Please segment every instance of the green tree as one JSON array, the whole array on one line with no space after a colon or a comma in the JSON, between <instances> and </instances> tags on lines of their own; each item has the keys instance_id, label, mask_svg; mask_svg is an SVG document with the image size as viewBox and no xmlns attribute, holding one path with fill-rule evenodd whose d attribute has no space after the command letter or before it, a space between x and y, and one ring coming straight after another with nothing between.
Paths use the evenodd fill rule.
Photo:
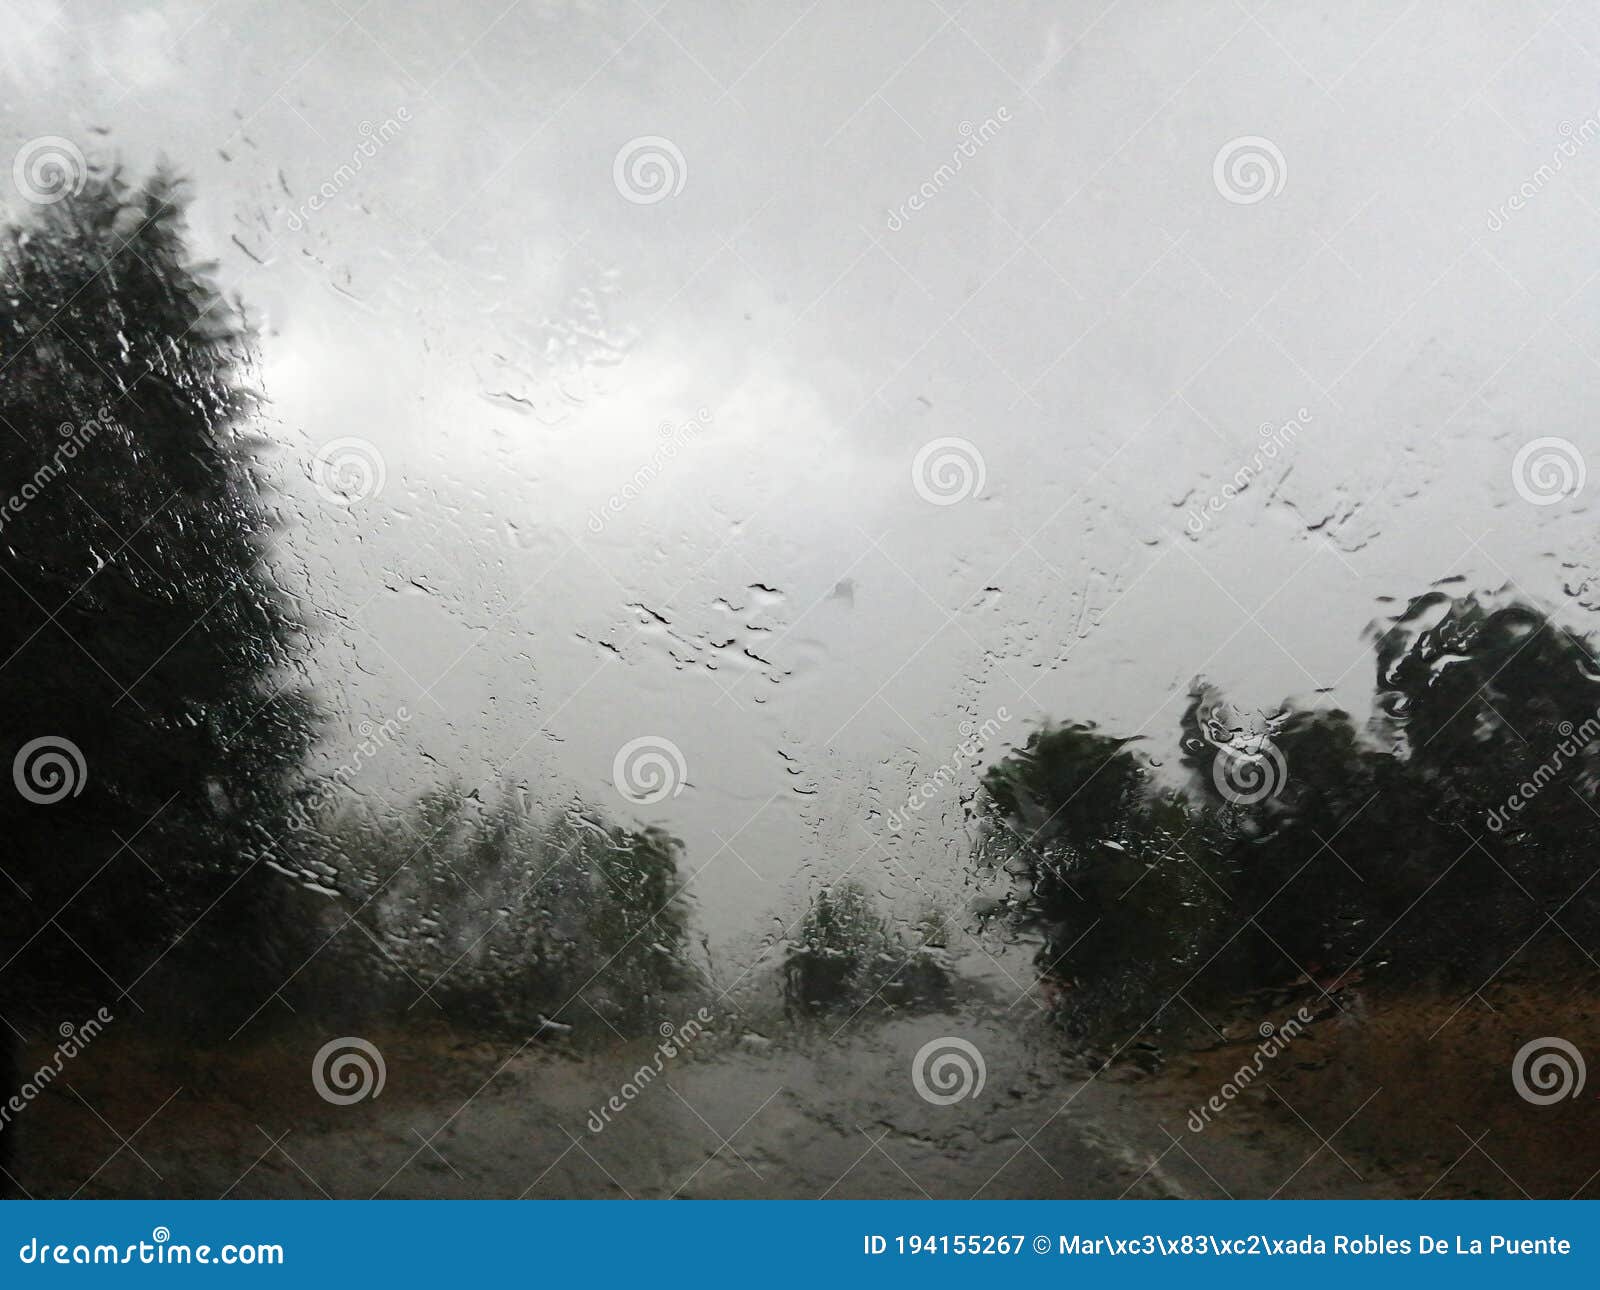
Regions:
<instances>
[{"instance_id":1,"label":"green tree","mask_svg":"<svg viewBox=\"0 0 1600 1290\"><path fill-rule=\"evenodd\" d=\"M1413 601L1377 639L1376 717L1364 731L1343 712L1286 707L1263 720L1243 722L1217 691L1197 681L1181 724L1183 793L1157 793L1129 743L1080 725L1044 729L986 776L985 812L990 825L976 855L979 865L1006 867L1017 879L1009 909L1012 920L1043 932L1039 966L1103 1019L1133 1000L1178 987L1224 991L1284 985L1304 977L1324 989L1380 967L1394 980L1479 985L1544 931L1555 944L1576 943L1580 965L1600 933L1600 884L1592 883L1600 762L1600 671L1589 643L1515 598L1498 603L1434 592Z\"/></svg>"},{"instance_id":2,"label":"green tree","mask_svg":"<svg viewBox=\"0 0 1600 1290\"><path fill-rule=\"evenodd\" d=\"M1018 882L1009 911L1013 924L1043 934L1036 966L1069 1014L1134 1011L1155 983L1182 977L1229 901L1230 877L1206 855L1215 827L1180 797L1153 788L1149 768L1127 740L1110 736L1083 724L1036 730L1025 746L989 770L984 780L986 827L980 863L1008 868Z\"/></svg>"}]
</instances>

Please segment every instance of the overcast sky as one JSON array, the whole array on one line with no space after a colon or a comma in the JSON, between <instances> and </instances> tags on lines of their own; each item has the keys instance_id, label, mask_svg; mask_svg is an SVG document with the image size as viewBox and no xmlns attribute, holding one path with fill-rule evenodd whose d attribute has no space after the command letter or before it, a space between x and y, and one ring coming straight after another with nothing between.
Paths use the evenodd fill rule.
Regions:
<instances>
[{"instance_id":1,"label":"overcast sky","mask_svg":"<svg viewBox=\"0 0 1600 1290\"><path fill-rule=\"evenodd\" d=\"M1594 567L1594 480L1573 496L1558 480L1600 460L1600 5L1484 3L737 4L561 5L474 0L405 7L325 2L65 5L5 0L4 115L11 152L51 137L141 170L162 154L193 179L195 241L263 326L262 378L291 520L279 558L284 577L318 607L317 681L331 710L330 766L359 723L411 711L406 739L374 774L396 793L445 775L519 783L540 804L578 794L621 817L662 823L686 838L702 921L721 936L790 915L815 881L850 866L885 891L951 886L966 848L959 791L946 791L896 838L881 818L957 751L964 722L999 721L989 761L1045 717L1094 719L1168 749L1190 677L1202 671L1250 709L1318 691L1363 713L1373 674L1363 627L1443 576L1524 591L1587 626L1572 559ZM611 783L617 750L647 736L681 749L687 785L660 803L629 804ZM347 506L314 487L318 451L381 472L382 489Z\"/></svg>"}]
</instances>

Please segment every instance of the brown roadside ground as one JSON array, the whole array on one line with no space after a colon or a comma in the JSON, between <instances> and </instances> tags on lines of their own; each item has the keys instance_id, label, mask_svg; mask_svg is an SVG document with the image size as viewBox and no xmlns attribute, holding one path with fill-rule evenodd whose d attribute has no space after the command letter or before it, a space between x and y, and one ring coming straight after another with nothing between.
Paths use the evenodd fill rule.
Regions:
<instances>
[{"instance_id":1,"label":"brown roadside ground","mask_svg":"<svg viewBox=\"0 0 1600 1290\"><path fill-rule=\"evenodd\" d=\"M1512 1085L1512 1060L1526 1041L1555 1034L1600 1060L1600 1025L1585 993L1506 983L1466 998L1385 992L1365 983L1328 997L1304 990L1238 1008L1241 1020L1199 1048L1098 1065L1063 1052L1060 1034L1043 1021L990 1008L875 1018L765 1036L737 1026L706 1036L596 1131L590 1116L656 1055L654 1037L602 1046L465 1036L437 1022L366 1033L386 1059L382 1094L351 1105L329 1105L312 1086L311 1060L330 1035L291 1029L215 1049L186 1049L113 1026L75 1057L9 1127L20 1150L17 1180L30 1196L217 1197L1119 1197L1563 1197L1600 1195L1600 1086L1543 1107L1524 1100ZM986 1059L983 1088L952 1106L931 1104L912 1089L911 1062L929 1041L964 1036ZM1196 1133L1189 1117L1256 1057L1261 1017L1280 1025L1303 1004L1317 1017ZM29 1051L30 1070L52 1058L44 1044Z\"/></svg>"}]
</instances>

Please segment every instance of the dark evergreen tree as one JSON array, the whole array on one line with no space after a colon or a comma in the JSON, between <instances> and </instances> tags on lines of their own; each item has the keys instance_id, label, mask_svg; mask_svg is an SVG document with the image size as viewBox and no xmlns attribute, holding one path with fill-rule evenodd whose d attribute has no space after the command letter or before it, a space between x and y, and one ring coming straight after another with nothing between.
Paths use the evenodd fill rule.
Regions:
<instances>
[{"instance_id":1,"label":"dark evergreen tree","mask_svg":"<svg viewBox=\"0 0 1600 1290\"><path fill-rule=\"evenodd\" d=\"M91 177L83 191L0 233L0 725L0 822L10 913L0 934L0 1000L36 1000L65 992L112 1001L113 1011L165 1003L145 975L180 962L204 965L193 984L217 1003L236 974L266 967L279 880L265 863L285 847L284 813L314 726L310 706L292 671L302 626L263 564L274 511L260 478L249 388L250 333L185 247L180 185L161 172L137 186L115 174Z\"/></svg>"}]
</instances>

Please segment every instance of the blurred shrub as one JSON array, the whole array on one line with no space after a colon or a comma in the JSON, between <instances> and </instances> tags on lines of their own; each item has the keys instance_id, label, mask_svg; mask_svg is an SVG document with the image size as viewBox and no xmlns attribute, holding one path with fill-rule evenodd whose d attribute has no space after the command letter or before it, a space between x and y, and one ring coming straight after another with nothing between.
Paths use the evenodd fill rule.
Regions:
<instances>
[{"instance_id":1,"label":"blurred shrub","mask_svg":"<svg viewBox=\"0 0 1600 1290\"><path fill-rule=\"evenodd\" d=\"M1079 725L1043 729L986 776L977 864L1013 875L1003 916L1041 936L1037 965L1070 1016L1122 1020L1143 1008L1172 1006L1181 991L1221 993L1307 980L1324 989L1381 968L1393 981L1475 988L1546 932L1544 951L1584 959L1600 927L1593 830L1600 817L1600 668L1588 643L1520 602L1496 604L1434 592L1415 600L1377 635L1377 713L1364 731L1341 712L1285 709L1263 719L1241 720L1214 688L1197 681L1182 722L1183 786L1163 789L1130 743Z\"/></svg>"},{"instance_id":2,"label":"blurred shrub","mask_svg":"<svg viewBox=\"0 0 1600 1290\"><path fill-rule=\"evenodd\" d=\"M873 1007L941 1006L949 998L950 980L945 922L931 909L904 931L897 931L876 908L868 892L856 882L845 880L818 891L796 928L785 953L783 983L785 1004L792 1013L818 1013L839 1010L853 1012Z\"/></svg>"},{"instance_id":3,"label":"blurred shrub","mask_svg":"<svg viewBox=\"0 0 1600 1290\"><path fill-rule=\"evenodd\" d=\"M438 788L407 809L368 809L327 821L321 868L340 895L324 915L340 946L319 971L307 1005L339 989L374 1007L427 1016L441 1009L448 1018L537 1030L541 1017L564 1027L602 1020L622 1030L661 1020L668 997L689 988L696 979L685 955L686 906L678 873L681 844L659 830L629 831L577 807L541 820L512 798L490 807L456 790Z\"/></svg>"}]
</instances>

